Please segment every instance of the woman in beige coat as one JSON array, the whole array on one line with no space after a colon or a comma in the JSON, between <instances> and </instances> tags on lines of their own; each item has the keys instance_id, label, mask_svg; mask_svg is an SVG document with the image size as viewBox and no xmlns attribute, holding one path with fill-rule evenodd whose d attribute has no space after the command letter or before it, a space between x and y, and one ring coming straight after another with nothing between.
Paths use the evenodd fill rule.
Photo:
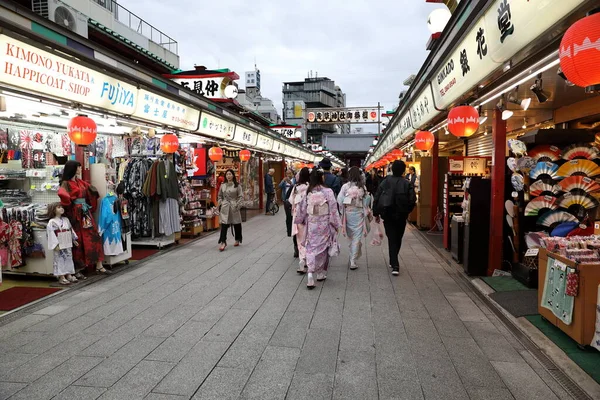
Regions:
<instances>
[{"instance_id":1,"label":"woman in beige coat","mask_svg":"<svg viewBox=\"0 0 600 400\"><path fill-rule=\"evenodd\" d=\"M224 251L227 246L227 232L230 226L233 225L235 240L234 246L239 246L242 242L242 230L240 209L242 205L243 197L242 188L238 183L233 170L229 169L225 175L225 181L220 187L218 195L218 200L220 211L221 232L219 242L220 245L219 250Z\"/></svg>"}]
</instances>

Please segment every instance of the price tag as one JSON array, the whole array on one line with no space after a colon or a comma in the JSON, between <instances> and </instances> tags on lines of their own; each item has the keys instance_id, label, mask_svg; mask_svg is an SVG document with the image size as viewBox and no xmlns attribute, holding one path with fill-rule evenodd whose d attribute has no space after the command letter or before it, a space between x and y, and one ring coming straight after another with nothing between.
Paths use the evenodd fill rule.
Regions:
<instances>
[{"instance_id":1,"label":"price tag","mask_svg":"<svg viewBox=\"0 0 600 400\"><path fill-rule=\"evenodd\" d=\"M537 248L533 248L535 249L528 249L526 253L525 254L526 257L534 257L538 255L539 253L539 249Z\"/></svg>"},{"instance_id":2,"label":"price tag","mask_svg":"<svg viewBox=\"0 0 600 400\"><path fill-rule=\"evenodd\" d=\"M30 188L31 190L35 190L36 189L36 185L31 185Z\"/></svg>"}]
</instances>

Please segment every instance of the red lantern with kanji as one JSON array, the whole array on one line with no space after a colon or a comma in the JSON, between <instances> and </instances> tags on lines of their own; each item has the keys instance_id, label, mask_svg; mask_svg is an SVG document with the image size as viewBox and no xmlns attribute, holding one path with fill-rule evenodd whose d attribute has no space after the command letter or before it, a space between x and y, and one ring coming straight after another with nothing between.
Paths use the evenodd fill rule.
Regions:
<instances>
[{"instance_id":1,"label":"red lantern with kanji","mask_svg":"<svg viewBox=\"0 0 600 400\"><path fill-rule=\"evenodd\" d=\"M391 156L394 157L395 161L396 159L400 159L404 156L404 152L400 149L396 149L390 152Z\"/></svg>"},{"instance_id":2,"label":"red lantern with kanji","mask_svg":"<svg viewBox=\"0 0 600 400\"><path fill-rule=\"evenodd\" d=\"M574 23L565 33L561 41L559 55L561 69L567 79L574 84L581 87L587 87L600 85L600 49L600 12L596 12Z\"/></svg>"},{"instance_id":3,"label":"red lantern with kanji","mask_svg":"<svg viewBox=\"0 0 600 400\"><path fill-rule=\"evenodd\" d=\"M70 138L76 145L85 147L93 143L97 135L97 126L95 122L90 117L80 115L73 118L68 122L67 128L68 134Z\"/></svg>"},{"instance_id":4,"label":"red lantern with kanji","mask_svg":"<svg viewBox=\"0 0 600 400\"><path fill-rule=\"evenodd\" d=\"M239 157L241 161L245 162L249 160L251 156L251 152L248 150L241 150L239 153Z\"/></svg>"},{"instance_id":5,"label":"red lantern with kanji","mask_svg":"<svg viewBox=\"0 0 600 400\"><path fill-rule=\"evenodd\" d=\"M163 152L168 154L175 153L177 150L179 146L178 137L174 134L167 134L163 136L162 135L160 142L160 147Z\"/></svg>"},{"instance_id":6,"label":"red lantern with kanji","mask_svg":"<svg viewBox=\"0 0 600 400\"><path fill-rule=\"evenodd\" d=\"M468 137L475 133L479 127L479 115L477 109L471 106L457 106L450 110L448 117L448 129L455 137Z\"/></svg>"},{"instance_id":7,"label":"red lantern with kanji","mask_svg":"<svg viewBox=\"0 0 600 400\"><path fill-rule=\"evenodd\" d=\"M208 153L210 160L214 162L222 160L223 156L223 150L219 147L211 147Z\"/></svg>"},{"instance_id":8,"label":"red lantern with kanji","mask_svg":"<svg viewBox=\"0 0 600 400\"><path fill-rule=\"evenodd\" d=\"M435 142L435 138L432 132L426 131L418 131L415 136L415 146L418 150L425 151L429 151L433 146Z\"/></svg>"}]
</instances>

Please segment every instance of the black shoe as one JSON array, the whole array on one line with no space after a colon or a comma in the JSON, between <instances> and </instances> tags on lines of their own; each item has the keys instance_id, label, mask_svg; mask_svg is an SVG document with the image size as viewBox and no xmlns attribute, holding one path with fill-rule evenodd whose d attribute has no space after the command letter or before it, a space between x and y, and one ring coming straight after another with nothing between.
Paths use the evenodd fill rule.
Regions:
<instances>
[{"instance_id":1,"label":"black shoe","mask_svg":"<svg viewBox=\"0 0 600 400\"><path fill-rule=\"evenodd\" d=\"M392 268L392 275L396 275L395 276L399 275L399 266L395 266L393 267Z\"/></svg>"},{"instance_id":2,"label":"black shoe","mask_svg":"<svg viewBox=\"0 0 600 400\"><path fill-rule=\"evenodd\" d=\"M295 258L299 258L299 253L296 249L296 251L294 251L294 253L293 257Z\"/></svg>"}]
</instances>

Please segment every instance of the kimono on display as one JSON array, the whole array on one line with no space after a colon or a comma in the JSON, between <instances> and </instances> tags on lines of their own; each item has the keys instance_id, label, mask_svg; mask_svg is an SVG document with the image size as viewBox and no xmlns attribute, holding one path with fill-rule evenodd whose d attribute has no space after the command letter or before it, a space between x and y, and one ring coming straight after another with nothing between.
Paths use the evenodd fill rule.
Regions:
<instances>
[{"instance_id":1,"label":"kimono on display","mask_svg":"<svg viewBox=\"0 0 600 400\"><path fill-rule=\"evenodd\" d=\"M55 217L49 220L47 227L48 245L48 249L54 250L53 265L53 272L55 276L61 276L75 273L72 250L73 244L78 238L71 225L67 217Z\"/></svg>"},{"instance_id":2,"label":"kimono on display","mask_svg":"<svg viewBox=\"0 0 600 400\"><path fill-rule=\"evenodd\" d=\"M145 196L142 190L145 180L154 161L144 158L140 159L133 159L127 163L124 173L123 178L125 185L125 196L128 201L132 235L133 238L144 237L148 237L152 235L152 218L150 198Z\"/></svg>"},{"instance_id":3,"label":"kimono on display","mask_svg":"<svg viewBox=\"0 0 600 400\"><path fill-rule=\"evenodd\" d=\"M102 237L104 253L106 255L118 255L124 253L122 238L120 207L115 194L109 192L103 199L101 204L98 224L99 232Z\"/></svg>"}]
</instances>

